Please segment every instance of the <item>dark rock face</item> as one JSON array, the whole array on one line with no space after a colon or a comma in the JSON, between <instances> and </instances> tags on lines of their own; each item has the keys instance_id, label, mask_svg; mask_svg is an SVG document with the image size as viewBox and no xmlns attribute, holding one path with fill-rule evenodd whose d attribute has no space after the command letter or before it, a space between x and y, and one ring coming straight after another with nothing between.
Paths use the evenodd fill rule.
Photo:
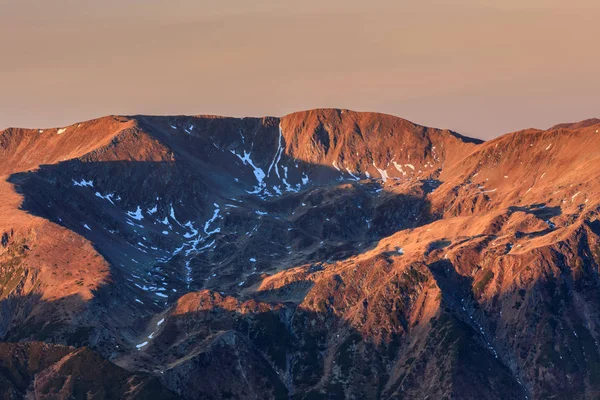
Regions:
<instances>
[{"instance_id":1,"label":"dark rock face","mask_svg":"<svg viewBox=\"0 0 600 400\"><path fill-rule=\"evenodd\" d=\"M4 397L78 398L89 392L92 398L293 398L300 399L331 398L597 398L600 388L598 269L600 262L599 196L600 140L593 121L556 127L548 131L523 130L483 144L450 131L422 127L389 115L338 110L312 110L279 118L165 117L108 117L63 128L41 131L11 129L0 133L0 336L1 356Z\"/></svg>"},{"instance_id":2,"label":"dark rock face","mask_svg":"<svg viewBox=\"0 0 600 400\"><path fill-rule=\"evenodd\" d=\"M145 375L133 374L113 364L86 348L76 349L71 347L34 342L27 343L0 343L0 392L5 399L35 398L40 399L103 399L107 398L132 399L156 398L161 399L177 399L175 395L162 387L156 378Z\"/></svg>"}]
</instances>

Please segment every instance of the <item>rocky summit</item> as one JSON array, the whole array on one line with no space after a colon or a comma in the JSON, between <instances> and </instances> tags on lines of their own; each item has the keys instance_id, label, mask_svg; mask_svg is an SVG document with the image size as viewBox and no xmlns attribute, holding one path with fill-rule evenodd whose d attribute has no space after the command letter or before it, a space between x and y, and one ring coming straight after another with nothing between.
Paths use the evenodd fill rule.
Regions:
<instances>
[{"instance_id":1,"label":"rocky summit","mask_svg":"<svg viewBox=\"0 0 600 400\"><path fill-rule=\"evenodd\" d=\"M0 394L6 399L594 399L600 398L600 119L558 125L548 130L526 129L483 142L451 131L424 127L390 115L321 108L276 118L229 118L213 116L111 116L53 129L6 129L0 133Z\"/></svg>"}]
</instances>

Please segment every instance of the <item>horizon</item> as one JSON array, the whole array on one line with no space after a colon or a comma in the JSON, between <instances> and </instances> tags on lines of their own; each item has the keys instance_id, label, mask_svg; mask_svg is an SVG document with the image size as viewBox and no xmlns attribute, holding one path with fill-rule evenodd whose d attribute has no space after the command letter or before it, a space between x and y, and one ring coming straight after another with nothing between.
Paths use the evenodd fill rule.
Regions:
<instances>
[{"instance_id":1,"label":"horizon","mask_svg":"<svg viewBox=\"0 0 600 400\"><path fill-rule=\"evenodd\" d=\"M356 0L321 3L313 0L298 4L281 4L273 0L263 0L249 4L236 0L223 4L185 0L173 2L131 0L125 3L111 0L99 4L89 1L60 0L39 4L34 0L19 2L0 0L0 9L6 21L0 26L0 36L12 39L0 43L0 52L5 62L0 65L0 128L61 126L106 115L192 115L201 113L239 117L287 114L301 110L330 107L392 114L426 126L450 129L467 136L488 140L499 135L531 127L545 129L559 123L578 121L598 116L600 84L596 71L600 61L599 53L592 51L600 34L600 4L591 0L577 0L567 5L555 0L511 0L498 5L490 1L462 0L453 4L432 0L417 4L400 4L387 0L379 0L367 6Z\"/></svg>"},{"instance_id":2,"label":"horizon","mask_svg":"<svg viewBox=\"0 0 600 400\"><path fill-rule=\"evenodd\" d=\"M0 127L0 132L10 129L43 129L43 130L67 127L79 123L83 123L113 116L117 117L134 118L139 116L160 117L195 117L199 118L204 117L233 118L241 119L246 118L282 118L291 114L311 111L316 110L343 110L358 113L370 113L375 114L388 115L411 122L413 124L435 129L444 130L448 130L466 137L467 138L489 141L505 135L529 129L534 129L542 131L548 130L557 125L566 124L574 124L590 120L600 120L600 118L593 116L575 121L562 121L556 122L546 127L527 126L513 131L501 133L495 136L487 138L472 136L456 130L451 127L446 127L432 126L425 124L394 114L375 111L367 111L336 107L318 107L293 111L289 113L281 115L268 114L264 115L234 116L230 115L218 114L197 113L192 114L109 114L81 120L72 121L66 124L54 126L12 126Z\"/></svg>"}]
</instances>

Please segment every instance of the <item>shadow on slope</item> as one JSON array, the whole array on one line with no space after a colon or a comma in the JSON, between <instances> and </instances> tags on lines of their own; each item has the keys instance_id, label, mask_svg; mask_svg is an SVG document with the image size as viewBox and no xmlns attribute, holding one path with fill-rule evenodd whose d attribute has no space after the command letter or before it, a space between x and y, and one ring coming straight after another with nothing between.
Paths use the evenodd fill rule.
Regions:
<instances>
[{"instance_id":1,"label":"shadow on slope","mask_svg":"<svg viewBox=\"0 0 600 400\"><path fill-rule=\"evenodd\" d=\"M24 398L32 396L38 399L66 398L79 399L99 398L97 399L176 399L175 395L163 387L156 378L141 374L133 374L105 360L87 348L75 349L71 347L34 342L29 343L0 343L0 394L5 398Z\"/></svg>"},{"instance_id":2,"label":"shadow on slope","mask_svg":"<svg viewBox=\"0 0 600 400\"><path fill-rule=\"evenodd\" d=\"M395 181L399 185L409 185L405 192L396 190L388 183L385 190L377 180L364 182L327 180L299 191L290 191L280 196L261 197L247 193L248 187L230 177L229 182L215 181L211 171L193 169L187 162L143 162L137 161L87 162L73 160L10 176L9 180L24 197L21 209L67 228L91 241L100 254L122 273L114 276L133 279L127 275L146 276L144 282L135 277L131 282L143 287L155 286L165 280L169 281L166 298L178 297L182 291L197 289L206 285L226 291L234 290L232 282L247 274L269 273L306 262L343 259L360 253L380 239L399 230L411 228L430 222L429 205L426 194L432 181ZM337 172L326 166L318 165L309 167L320 177Z\"/></svg>"},{"instance_id":3,"label":"shadow on slope","mask_svg":"<svg viewBox=\"0 0 600 400\"><path fill-rule=\"evenodd\" d=\"M437 398L459 393L465 398L480 398L481 393L489 394L490 398L500 398L489 389L500 390L506 398L520 398L520 389L507 370L478 344L475 332L448 313L442 311L438 318L422 324L433 332L427 343L427 351L422 353L408 345L410 334L396 336L392 341L377 343L354 328L330 310L319 312L289 305L258 303L254 301L232 304L232 300L205 291L193 294L200 297L199 303L191 306L192 311L178 312L168 318L153 337L151 343L128 361L138 367L150 365L160 371L168 387L189 399L233 397L238 398L251 398L259 393L273 393L272 397L301 399L349 398L358 394L366 398L386 398L417 393ZM409 359L404 377L390 374L389 366ZM449 353L455 352L457 358L449 363L442 362ZM432 379L440 380L434 387L424 383ZM464 357L474 363L459 364ZM203 380L193 379L193 376L206 376ZM407 318L398 314L397 319Z\"/></svg>"}]
</instances>

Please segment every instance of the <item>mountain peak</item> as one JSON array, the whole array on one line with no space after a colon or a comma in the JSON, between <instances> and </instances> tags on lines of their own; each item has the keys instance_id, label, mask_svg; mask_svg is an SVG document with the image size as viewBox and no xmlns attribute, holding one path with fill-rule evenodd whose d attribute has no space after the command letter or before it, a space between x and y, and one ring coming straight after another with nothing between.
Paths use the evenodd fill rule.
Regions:
<instances>
[{"instance_id":1,"label":"mountain peak","mask_svg":"<svg viewBox=\"0 0 600 400\"><path fill-rule=\"evenodd\" d=\"M555 125L549 129L552 129L550 130L561 129L577 129L591 127L596 125L600 125L600 119L596 118L589 118L591 119L586 119L578 122L572 123L563 123Z\"/></svg>"}]
</instances>

